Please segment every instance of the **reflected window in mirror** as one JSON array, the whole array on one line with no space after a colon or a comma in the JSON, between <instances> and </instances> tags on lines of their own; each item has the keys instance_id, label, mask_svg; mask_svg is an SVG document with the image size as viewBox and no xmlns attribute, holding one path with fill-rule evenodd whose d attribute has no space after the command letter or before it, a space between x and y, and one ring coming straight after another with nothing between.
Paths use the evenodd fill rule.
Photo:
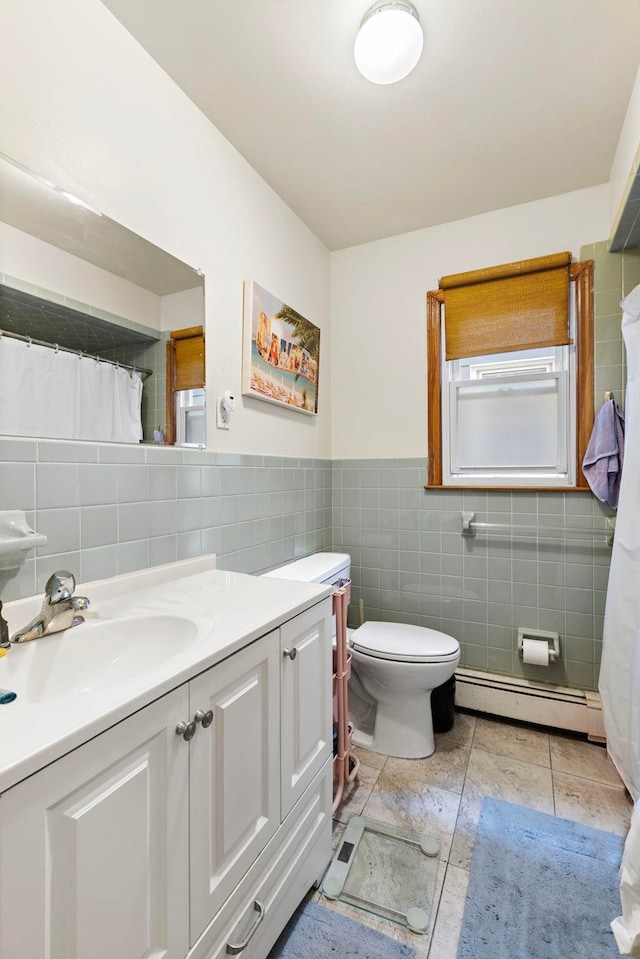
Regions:
<instances>
[{"instance_id":1,"label":"reflected window in mirror","mask_svg":"<svg viewBox=\"0 0 640 959\"><path fill-rule=\"evenodd\" d=\"M172 331L167 342L167 396L166 400L167 418L167 429L166 440L168 444L202 446L206 446L205 407L205 343L204 330L201 326Z\"/></svg>"},{"instance_id":2,"label":"reflected window in mirror","mask_svg":"<svg viewBox=\"0 0 640 959\"><path fill-rule=\"evenodd\" d=\"M176 445L202 447L206 446L205 393L204 389L178 391L175 396L176 406Z\"/></svg>"}]
</instances>

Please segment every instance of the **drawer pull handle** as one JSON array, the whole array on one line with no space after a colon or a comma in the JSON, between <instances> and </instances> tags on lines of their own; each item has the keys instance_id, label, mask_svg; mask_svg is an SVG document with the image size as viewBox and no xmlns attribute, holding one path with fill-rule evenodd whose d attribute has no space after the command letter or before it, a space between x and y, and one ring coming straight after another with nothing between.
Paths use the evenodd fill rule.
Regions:
<instances>
[{"instance_id":1,"label":"drawer pull handle","mask_svg":"<svg viewBox=\"0 0 640 959\"><path fill-rule=\"evenodd\" d=\"M283 656L288 657L293 661L297 655L297 648L295 647L291 649L284 649Z\"/></svg>"},{"instance_id":2,"label":"drawer pull handle","mask_svg":"<svg viewBox=\"0 0 640 959\"><path fill-rule=\"evenodd\" d=\"M246 948L264 917L265 911L264 905L260 901L256 899L254 903L254 908L258 914L255 919L243 940L237 944L227 943L226 950L227 954L232 955L237 955Z\"/></svg>"},{"instance_id":3,"label":"drawer pull handle","mask_svg":"<svg viewBox=\"0 0 640 959\"><path fill-rule=\"evenodd\" d=\"M196 731L196 723L192 722L186 723L182 721L177 724L175 731L178 736L182 735L183 739L188 742L192 739Z\"/></svg>"},{"instance_id":4,"label":"drawer pull handle","mask_svg":"<svg viewBox=\"0 0 640 959\"><path fill-rule=\"evenodd\" d=\"M213 711L209 710L205 712L201 710L197 710L194 716L194 723L201 723L203 728L207 728L212 724L214 716Z\"/></svg>"}]
</instances>

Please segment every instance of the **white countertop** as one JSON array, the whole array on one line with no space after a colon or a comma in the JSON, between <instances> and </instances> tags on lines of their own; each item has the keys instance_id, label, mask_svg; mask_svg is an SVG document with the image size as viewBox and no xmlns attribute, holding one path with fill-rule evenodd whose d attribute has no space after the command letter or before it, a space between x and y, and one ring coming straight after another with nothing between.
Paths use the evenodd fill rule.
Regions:
<instances>
[{"instance_id":1,"label":"white countertop","mask_svg":"<svg viewBox=\"0 0 640 959\"><path fill-rule=\"evenodd\" d=\"M216 559L177 564L77 587L76 595L87 595L91 602L83 624L12 648L0 660L0 687L17 692L16 701L0 706L0 793L34 772L323 599L333 593L333 587L207 569ZM3 611L12 631L25 625L40 608L42 596L6 604ZM144 632L146 640L137 642L137 636Z\"/></svg>"}]
</instances>

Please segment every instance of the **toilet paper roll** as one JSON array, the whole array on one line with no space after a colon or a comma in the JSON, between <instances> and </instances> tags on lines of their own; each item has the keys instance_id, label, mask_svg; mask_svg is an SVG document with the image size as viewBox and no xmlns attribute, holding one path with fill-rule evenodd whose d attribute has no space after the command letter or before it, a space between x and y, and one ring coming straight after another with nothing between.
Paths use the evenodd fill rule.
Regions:
<instances>
[{"instance_id":1,"label":"toilet paper roll","mask_svg":"<svg viewBox=\"0 0 640 959\"><path fill-rule=\"evenodd\" d=\"M549 666L549 645L546 641L523 638L523 662L539 666Z\"/></svg>"}]
</instances>

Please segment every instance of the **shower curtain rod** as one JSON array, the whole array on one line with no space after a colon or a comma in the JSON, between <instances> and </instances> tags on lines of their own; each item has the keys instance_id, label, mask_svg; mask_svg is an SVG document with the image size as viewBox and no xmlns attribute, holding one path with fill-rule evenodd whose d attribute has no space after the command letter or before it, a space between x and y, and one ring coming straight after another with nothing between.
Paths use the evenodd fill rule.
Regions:
<instances>
[{"instance_id":1,"label":"shower curtain rod","mask_svg":"<svg viewBox=\"0 0 640 959\"><path fill-rule=\"evenodd\" d=\"M59 351L68 352L81 358L86 357L100 363L107 363L133 372L137 372L142 375L150 376L154 372L150 369L134 366L107 358L98 356L78 350L43 341L26 335L0 329L0 339L4 336L17 339L24 342L41 346Z\"/></svg>"},{"instance_id":2,"label":"shower curtain rod","mask_svg":"<svg viewBox=\"0 0 640 959\"><path fill-rule=\"evenodd\" d=\"M474 535L476 531L491 531L508 532L514 535L545 537L563 535L571 536L606 537L607 544L610 545L615 531L614 527L601 528L552 526L547 527L483 522L477 522L474 518L474 514L462 513L462 535Z\"/></svg>"}]
</instances>

